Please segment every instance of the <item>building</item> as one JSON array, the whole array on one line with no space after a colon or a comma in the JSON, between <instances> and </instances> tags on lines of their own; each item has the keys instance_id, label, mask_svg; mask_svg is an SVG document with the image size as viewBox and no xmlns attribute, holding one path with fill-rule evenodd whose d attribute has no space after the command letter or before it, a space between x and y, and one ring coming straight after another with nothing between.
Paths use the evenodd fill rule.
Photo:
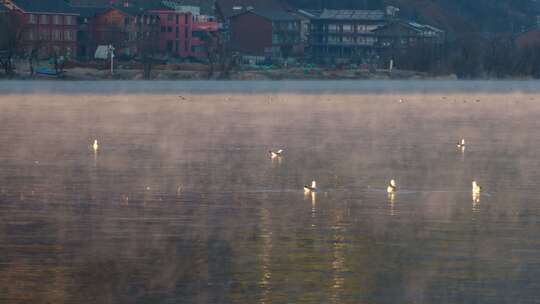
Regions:
<instances>
[{"instance_id":1,"label":"building","mask_svg":"<svg viewBox=\"0 0 540 304\"><path fill-rule=\"evenodd\" d=\"M190 56L196 58L202 59L208 57L208 44L215 39L213 39L218 32L218 23L215 21L204 21L204 19L198 19L193 23L192 32L191 48L191 52Z\"/></svg>"},{"instance_id":2,"label":"building","mask_svg":"<svg viewBox=\"0 0 540 304\"><path fill-rule=\"evenodd\" d=\"M519 50L520 49L532 48L536 49L540 48L540 29L539 27L535 27L524 32L520 33L516 36L515 43Z\"/></svg>"},{"instance_id":3,"label":"building","mask_svg":"<svg viewBox=\"0 0 540 304\"><path fill-rule=\"evenodd\" d=\"M255 9L240 13L230 17L230 42L231 48L245 55L272 57L288 57L302 54L301 33L300 19L284 11L272 10L263 10Z\"/></svg>"},{"instance_id":4,"label":"building","mask_svg":"<svg viewBox=\"0 0 540 304\"><path fill-rule=\"evenodd\" d=\"M29 53L33 50L37 50L39 55L43 57L55 55L61 55L69 58L74 56L77 48L77 20L78 12L62 0L42 0L38 1L24 0L4 0L4 5L10 10L19 15L23 27L25 27L24 34L24 47Z\"/></svg>"},{"instance_id":5,"label":"building","mask_svg":"<svg viewBox=\"0 0 540 304\"><path fill-rule=\"evenodd\" d=\"M432 26L409 21L395 20L385 25L378 28L373 31L377 37L376 46L381 49L406 49L421 44L442 45L445 41L445 32L442 30Z\"/></svg>"},{"instance_id":6,"label":"building","mask_svg":"<svg viewBox=\"0 0 540 304\"><path fill-rule=\"evenodd\" d=\"M107 10L107 7L78 6L76 7L72 7L79 13L77 20L78 29L77 34L77 58L81 60L88 60L93 59L94 53L97 47L97 40L95 28L96 28L96 19L97 15Z\"/></svg>"},{"instance_id":7,"label":"building","mask_svg":"<svg viewBox=\"0 0 540 304\"><path fill-rule=\"evenodd\" d=\"M231 17L235 15L246 11L255 9L260 10L283 11L288 11L292 10L292 7L282 1L278 0L215 0L216 14L220 22L226 23Z\"/></svg>"},{"instance_id":8,"label":"building","mask_svg":"<svg viewBox=\"0 0 540 304\"><path fill-rule=\"evenodd\" d=\"M113 5L96 15L94 26L94 35L97 45L113 45L116 50L116 54L120 56L132 57L143 53L157 53L159 46L159 38L160 24L159 15L130 4L126 1L123 5Z\"/></svg>"},{"instance_id":9,"label":"building","mask_svg":"<svg viewBox=\"0 0 540 304\"><path fill-rule=\"evenodd\" d=\"M326 61L330 59L337 60L342 59L353 60L371 57L375 51L375 44L377 40L374 31L387 23L387 16L384 11L376 10L333 10L325 9L319 12L313 11L303 13L311 19L311 25L309 37L309 42L310 46L309 53L313 60L320 61Z\"/></svg>"},{"instance_id":10,"label":"building","mask_svg":"<svg viewBox=\"0 0 540 304\"><path fill-rule=\"evenodd\" d=\"M177 57L186 57L190 56L191 50L192 31L193 25L193 18L190 12L175 11L167 7L148 10L149 12L158 16L159 24L159 32L158 47L159 53Z\"/></svg>"}]
</instances>

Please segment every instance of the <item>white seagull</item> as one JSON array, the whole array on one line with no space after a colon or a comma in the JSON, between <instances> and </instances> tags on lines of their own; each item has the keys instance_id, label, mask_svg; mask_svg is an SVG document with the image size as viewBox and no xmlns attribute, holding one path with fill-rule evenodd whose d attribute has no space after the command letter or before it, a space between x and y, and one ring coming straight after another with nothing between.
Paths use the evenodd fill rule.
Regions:
<instances>
[{"instance_id":1,"label":"white seagull","mask_svg":"<svg viewBox=\"0 0 540 304\"><path fill-rule=\"evenodd\" d=\"M477 195L480 194L481 188L476 181L473 181L472 184L472 193Z\"/></svg>"},{"instance_id":2,"label":"white seagull","mask_svg":"<svg viewBox=\"0 0 540 304\"><path fill-rule=\"evenodd\" d=\"M284 150L280 149L276 151L274 151L270 150L269 153L271 157L272 158L281 157L281 156L283 152L283 151Z\"/></svg>"},{"instance_id":3,"label":"white seagull","mask_svg":"<svg viewBox=\"0 0 540 304\"><path fill-rule=\"evenodd\" d=\"M397 189L396 183L395 182L393 178L390 182L390 183L387 188L387 192L390 193L395 193Z\"/></svg>"},{"instance_id":4,"label":"white seagull","mask_svg":"<svg viewBox=\"0 0 540 304\"><path fill-rule=\"evenodd\" d=\"M312 181L312 182L311 186L307 185L304 185L304 192L308 193L311 192L315 192L317 188L316 185L316 181Z\"/></svg>"}]
</instances>

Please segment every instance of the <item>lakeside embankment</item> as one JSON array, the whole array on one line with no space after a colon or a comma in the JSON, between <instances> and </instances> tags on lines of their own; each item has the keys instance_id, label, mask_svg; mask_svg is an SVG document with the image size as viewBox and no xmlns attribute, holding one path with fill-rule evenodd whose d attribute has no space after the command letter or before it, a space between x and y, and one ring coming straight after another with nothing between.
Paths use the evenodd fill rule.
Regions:
<instances>
[{"instance_id":1,"label":"lakeside embankment","mask_svg":"<svg viewBox=\"0 0 540 304\"><path fill-rule=\"evenodd\" d=\"M242 66L229 72L226 76L220 71L215 71L210 75L208 65L186 63L188 64L162 65L154 65L151 70L149 80L205 80L209 79L244 80L343 80L366 79L380 80L401 79L444 79L448 80L457 79L456 75L436 76L425 73L414 71L399 70L395 69L391 72L385 69L371 70L364 68L332 68L310 67L269 68L249 66ZM69 65L64 68L61 76L37 75L31 76L30 69L26 62L18 62L16 72L9 79L25 80L29 79L70 80L144 80L144 72L141 67L122 63L115 67L113 76L106 65L93 66Z\"/></svg>"}]
</instances>

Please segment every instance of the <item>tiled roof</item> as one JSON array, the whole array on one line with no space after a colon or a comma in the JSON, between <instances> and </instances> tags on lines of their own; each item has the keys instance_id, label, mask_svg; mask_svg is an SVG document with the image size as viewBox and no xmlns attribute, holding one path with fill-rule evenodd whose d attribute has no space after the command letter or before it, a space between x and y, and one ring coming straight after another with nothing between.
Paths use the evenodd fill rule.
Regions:
<instances>
[{"instance_id":1,"label":"tiled roof","mask_svg":"<svg viewBox=\"0 0 540 304\"><path fill-rule=\"evenodd\" d=\"M25 12L30 13L50 13L73 14L77 14L76 10L65 2L64 0L11 0L12 3Z\"/></svg>"},{"instance_id":2,"label":"tiled roof","mask_svg":"<svg viewBox=\"0 0 540 304\"><path fill-rule=\"evenodd\" d=\"M89 18L93 17L99 13L103 12L109 8L105 7L99 7L81 6L72 6L72 8L76 10L81 17L84 17Z\"/></svg>"},{"instance_id":3,"label":"tiled roof","mask_svg":"<svg viewBox=\"0 0 540 304\"><path fill-rule=\"evenodd\" d=\"M292 8L285 3L278 0L215 0L217 8L224 18L229 18L234 15L244 12L247 10L257 9L260 10L289 10Z\"/></svg>"},{"instance_id":4,"label":"tiled roof","mask_svg":"<svg viewBox=\"0 0 540 304\"><path fill-rule=\"evenodd\" d=\"M250 11L251 12L262 17L272 21L294 21L299 20L299 18L288 13L284 11L276 10L255 9Z\"/></svg>"},{"instance_id":5,"label":"tiled roof","mask_svg":"<svg viewBox=\"0 0 540 304\"><path fill-rule=\"evenodd\" d=\"M381 21L385 19L385 13L380 10L338 10L324 9L318 18L320 19L343 20L362 20Z\"/></svg>"}]
</instances>

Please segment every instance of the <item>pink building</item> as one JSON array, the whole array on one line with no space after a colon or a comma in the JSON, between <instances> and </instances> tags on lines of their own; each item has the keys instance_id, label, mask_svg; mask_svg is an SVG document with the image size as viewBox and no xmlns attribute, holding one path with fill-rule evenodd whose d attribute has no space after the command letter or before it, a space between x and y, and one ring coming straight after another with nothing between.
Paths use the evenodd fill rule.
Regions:
<instances>
[{"instance_id":1,"label":"pink building","mask_svg":"<svg viewBox=\"0 0 540 304\"><path fill-rule=\"evenodd\" d=\"M192 14L188 12L178 12L171 9L161 8L163 9L151 9L150 12L159 16L159 51L164 54L181 57L187 57L191 56L191 45L193 22Z\"/></svg>"}]
</instances>

